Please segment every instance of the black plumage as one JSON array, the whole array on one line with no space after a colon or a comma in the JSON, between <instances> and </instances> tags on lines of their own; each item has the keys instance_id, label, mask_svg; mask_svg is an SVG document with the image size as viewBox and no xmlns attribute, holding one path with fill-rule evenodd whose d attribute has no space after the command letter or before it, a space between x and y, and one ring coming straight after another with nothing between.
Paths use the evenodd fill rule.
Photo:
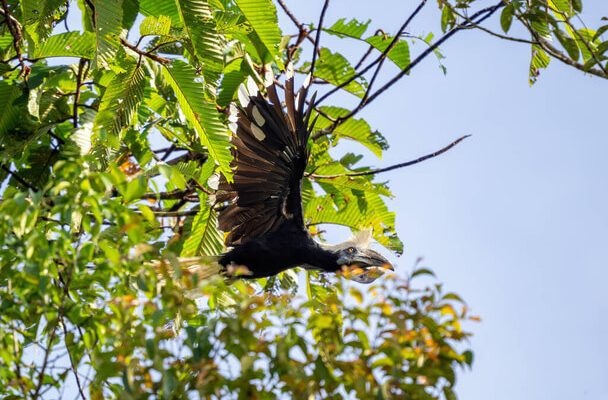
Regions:
<instances>
[{"instance_id":1,"label":"black plumage","mask_svg":"<svg viewBox=\"0 0 608 400\"><path fill-rule=\"evenodd\" d=\"M308 141L314 121L310 121L312 108L305 109L309 78L295 94L292 70L288 66L287 77L284 86L284 105L280 100L273 76L267 76L263 95L251 78L239 90L240 106L232 105L229 119L233 130L234 180L230 183L223 177L218 188L217 200L226 206L219 213L219 228L227 233L226 245L233 248L219 258L219 262L226 274L232 266L246 267L249 277L254 278L271 276L298 265L330 272L337 272L345 268L358 269L361 273L355 273L353 279L364 282L373 281L386 269L393 269L389 262L378 253L367 248L366 244L354 241L335 246L324 246L314 241L305 226L302 205L301 187L309 155ZM313 96L309 104L315 104Z\"/></svg>"}]
</instances>

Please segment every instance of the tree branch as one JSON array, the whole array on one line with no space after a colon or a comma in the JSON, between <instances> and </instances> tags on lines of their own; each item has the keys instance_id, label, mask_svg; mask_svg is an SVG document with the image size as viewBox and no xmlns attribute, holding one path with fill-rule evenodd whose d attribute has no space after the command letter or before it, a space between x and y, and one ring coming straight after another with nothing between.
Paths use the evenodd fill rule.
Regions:
<instances>
[{"instance_id":1,"label":"tree branch","mask_svg":"<svg viewBox=\"0 0 608 400\"><path fill-rule=\"evenodd\" d=\"M414 165L443 154L471 135L466 135L459 138L443 148L437 151L407 162L401 163L387 167L360 172L332 175L325 175L309 174L308 177L315 179L333 179L346 176L347 177L352 177L373 175L389 171Z\"/></svg>"},{"instance_id":2,"label":"tree branch","mask_svg":"<svg viewBox=\"0 0 608 400\"><path fill-rule=\"evenodd\" d=\"M38 190L35 186L21 178L18 174L3 164L2 165L1 163L0 168L12 176L16 181L27 189L29 189L35 192L39 191Z\"/></svg>"},{"instance_id":3,"label":"tree branch","mask_svg":"<svg viewBox=\"0 0 608 400\"><path fill-rule=\"evenodd\" d=\"M401 35L405 30L409 24L422 9L428 0L422 0L412 13L402 25L393 39L379 57L359 72L332 89L319 98L315 103L315 106L323 101L336 92L349 84L353 81L361 77L372 68L383 60L398 42Z\"/></svg>"},{"instance_id":4,"label":"tree branch","mask_svg":"<svg viewBox=\"0 0 608 400\"><path fill-rule=\"evenodd\" d=\"M496 5L482 9L470 17L470 21L456 26L449 31L424 51L405 68L381 87L374 93L368 96L367 93L357 106L347 115L337 118L337 121L328 129L332 130L340 124L352 117L363 109L385 91L406 75L417 65L442 44L460 30L468 29L473 24L479 24L491 16L500 8L505 6L505 3L501 0Z\"/></svg>"},{"instance_id":5,"label":"tree branch","mask_svg":"<svg viewBox=\"0 0 608 400\"><path fill-rule=\"evenodd\" d=\"M325 0L319 19L316 35L313 52L310 70L311 80L314 75L314 71L317 59L317 55L319 51L320 42L320 38L322 30L323 21L329 4L329 0Z\"/></svg>"},{"instance_id":6,"label":"tree branch","mask_svg":"<svg viewBox=\"0 0 608 400\"><path fill-rule=\"evenodd\" d=\"M81 58L79 62L76 85L76 90L74 94L73 115L73 124L74 128L78 128L78 105L80 98L80 90L84 76L84 69L87 64L88 60Z\"/></svg>"},{"instance_id":7,"label":"tree branch","mask_svg":"<svg viewBox=\"0 0 608 400\"><path fill-rule=\"evenodd\" d=\"M66 348L68 356L70 361L71 369L73 373L80 397L84 400L86 400L77 369L77 365L76 365L69 347L66 343ZM61 322L63 329L64 337L67 337L68 333L64 318L61 315Z\"/></svg>"},{"instance_id":8,"label":"tree branch","mask_svg":"<svg viewBox=\"0 0 608 400\"><path fill-rule=\"evenodd\" d=\"M285 0L277 0L278 3L286 14L294 24L299 29L300 35L304 34L304 35L313 45L315 44L314 40L310 37L307 30L304 25L300 22L286 5L284 1Z\"/></svg>"},{"instance_id":9,"label":"tree branch","mask_svg":"<svg viewBox=\"0 0 608 400\"><path fill-rule=\"evenodd\" d=\"M164 65L170 63L170 60L166 58L159 56L156 55L148 51L145 51L140 49L136 46L128 42L123 38L120 39L122 45L130 49L135 52L141 56L144 56Z\"/></svg>"}]
</instances>

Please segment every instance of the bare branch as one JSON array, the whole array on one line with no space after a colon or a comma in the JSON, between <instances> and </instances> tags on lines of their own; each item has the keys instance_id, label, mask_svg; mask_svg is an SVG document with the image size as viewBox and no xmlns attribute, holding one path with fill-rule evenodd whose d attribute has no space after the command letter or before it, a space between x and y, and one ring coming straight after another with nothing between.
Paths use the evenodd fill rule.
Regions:
<instances>
[{"instance_id":1,"label":"bare branch","mask_svg":"<svg viewBox=\"0 0 608 400\"><path fill-rule=\"evenodd\" d=\"M353 81L361 77L372 68L383 60L398 42L401 35L405 30L409 24L422 9L426 3L427 0L422 0L412 13L402 25L393 39L379 57L363 69L354 75L320 97L314 104L317 105L339 90L351 83Z\"/></svg>"},{"instance_id":2,"label":"bare branch","mask_svg":"<svg viewBox=\"0 0 608 400\"><path fill-rule=\"evenodd\" d=\"M153 212L156 216L161 217L177 217L192 216L196 215L201 211L197 210L175 211L153 210Z\"/></svg>"},{"instance_id":3,"label":"bare branch","mask_svg":"<svg viewBox=\"0 0 608 400\"><path fill-rule=\"evenodd\" d=\"M15 172L11 170L6 165L2 164L1 163L0 168L12 176L16 181L27 189L29 189L35 192L39 190L33 185L25 180L21 177Z\"/></svg>"},{"instance_id":4,"label":"bare branch","mask_svg":"<svg viewBox=\"0 0 608 400\"><path fill-rule=\"evenodd\" d=\"M81 88L84 75L84 69L87 64L87 59L81 58L79 62L76 85L76 90L74 94L73 115L73 125L76 129L78 126L78 105L80 98L80 88Z\"/></svg>"},{"instance_id":5,"label":"bare branch","mask_svg":"<svg viewBox=\"0 0 608 400\"><path fill-rule=\"evenodd\" d=\"M479 24L491 16L499 9L506 4L501 0L496 5L482 9L470 17L470 22L465 22L454 27L431 45L417 57L405 68L381 87L374 93L368 96L367 93L361 101L358 106L353 109L350 113L337 119L337 122L332 125L331 129L335 129L335 127L352 117L363 109L385 91L406 75L417 65L430 54L452 36L459 31L470 28L474 24Z\"/></svg>"},{"instance_id":6,"label":"bare branch","mask_svg":"<svg viewBox=\"0 0 608 400\"><path fill-rule=\"evenodd\" d=\"M68 356L70 361L71 369L73 373L80 397L84 400L86 399L80 380L79 375L77 371L78 367L75 362L69 347L66 342L66 348ZM64 337L67 337L68 333L64 318L65 317L61 316L61 322L63 329Z\"/></svg>"},{"instance_id":7,"label":"bare branch","mask_svg":"<svg viewBox=\"0 0 608 400\"><path fill-rule=\"evenodd\" d=\"M136 46L130 43L123 38L120 39L122 45L132 50L141 56L144 56L164 65L170 63L170 60L168 59L154 54L149 51L145 51L140 49Z\"/></svg>"},{"instance_id":8,"label":"bare branch","mask_svg":"<svg viewBox=\"0 0 608 400\"><path fill-rule=\"evenodd\" d=\"M322 30L323 21L329 4L329 0L325 0L319 19L316 35L313 52L311 64L310 71L311 76L314 76L314 71L317 59L317 55L320 49L320 38Z\"/></svg>"},{"instance_id":9,"label":"bare branch","mask_svg":"<svg viewBox=\"0 0 608 400\"><path fill-rule=\"evenodd\" d=\"M375 169L367 171L333 175L324 175L310 174L306 176L315 179L335 179L341 177L352 177L373 175L389 171L414 165L443 154L471 135L466 135L459 138L443 148L434 152L410 161L398 164L383 168Z\"/></svg>"}]
</instances>

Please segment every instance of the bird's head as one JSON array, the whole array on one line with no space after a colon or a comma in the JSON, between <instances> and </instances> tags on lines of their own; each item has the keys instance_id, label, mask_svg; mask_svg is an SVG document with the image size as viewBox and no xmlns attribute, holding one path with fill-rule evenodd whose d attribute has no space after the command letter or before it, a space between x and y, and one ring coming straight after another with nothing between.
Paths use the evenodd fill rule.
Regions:
<instances>
[{"instance_id":1,"label":"bird's head","mask_svg":"<svg viewBox=\"0 0 608 400\"><path fill-rule=\"evenodd\" d=\"M348 241L337 245L332 246L332 250L336 252L338 256L337 263L341 270L342 275L346 278L361 283L370 284L388 271L394 271L393 265L383 256L379 253L369 248L371 237L371 230L365 230L360 232Z\"/></svg>"}]
</instances>

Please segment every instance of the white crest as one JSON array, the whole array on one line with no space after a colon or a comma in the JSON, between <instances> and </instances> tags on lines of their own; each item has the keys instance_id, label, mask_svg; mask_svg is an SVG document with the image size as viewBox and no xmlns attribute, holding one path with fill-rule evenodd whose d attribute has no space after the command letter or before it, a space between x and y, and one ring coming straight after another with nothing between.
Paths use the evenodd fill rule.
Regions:
<instances>
[{"instance_id":1,"label":"white crest","mask_svg":"<svg viewBox=\"0 0 608 400\"><path fill-rule=\"evenodd\" d=\"M354 247L362 249L370 248L372 237L372 228L366 228L356 233L348 240L344 242L334 245L320 244L323 248L335 251L345 249L349 247Z\"/></svg>"}]
</instances>

